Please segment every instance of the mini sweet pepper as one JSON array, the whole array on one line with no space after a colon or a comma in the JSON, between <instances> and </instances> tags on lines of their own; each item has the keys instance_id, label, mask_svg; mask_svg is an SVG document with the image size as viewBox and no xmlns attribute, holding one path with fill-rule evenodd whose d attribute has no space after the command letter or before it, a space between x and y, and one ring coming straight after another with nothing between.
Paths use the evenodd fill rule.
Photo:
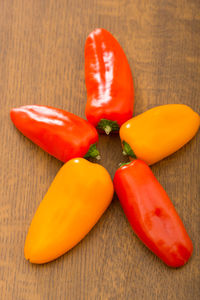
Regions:
<instances>
[{"instance_id":1,"label":"mini sweet pepper","mask_svg":"<svg viewBox=\"0 0 200 300\"><path fill-rule=\"evenodd\" d=\"M198 130L200 122L199 115L188 106L181 104L169 104L167 105L157 106L129 120L121 126L119 134L122 142L123 149L123 153L129 155L133 160L136 157L143 160L148 164L151 165L175 152L192 139Z\"/></svg>"},{"instance_id":2,"label":"mini sweet pepper","mask_svg":"<svg viewBox=\"0 0 200 300\"><path fill-rule=\"evenodd\" d=\"M82 158L77 158L69 161L60 169L36 212L29 229L24 248L25 258L33 263L40 264L48 262L53 260L65 253L81 241L97 222L111 202L113 195L113 184L109 174L103 166L88 161Z\"/></svg>"}]
</instances>

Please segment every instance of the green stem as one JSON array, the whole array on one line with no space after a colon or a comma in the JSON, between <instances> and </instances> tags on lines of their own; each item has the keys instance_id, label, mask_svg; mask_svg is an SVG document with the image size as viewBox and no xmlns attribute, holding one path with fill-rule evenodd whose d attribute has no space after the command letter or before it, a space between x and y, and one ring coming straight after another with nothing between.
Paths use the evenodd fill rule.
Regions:
<instances>
[{"instance_id":1,"label":"green stem","mask_svg":"<svg viewBox=\"0 0 200 300\"><path fill-rule=\"evenodd\" d=\"M97 128L102 130L105 131L105 132L108 136L110 132L113 131L117 131L119 130L119 126L117 122L118 121L113 121L105 119L101 119L98 124L97 127Z\"/></svg>"},{"instance_id":2,"label":"green stem","mask_svg":"<svg viewBox=\"0 0 200 300\"><path fill-rule=\"evenodd\" d=\"M89 149L85 156L83 157L86 158L90 158L88 157L96 158L98 161L101 157L100 158L100 154L96 147L96 144L91 144Z\"/></svg>"},{"instance_id":3,"label":"green stem","mask_svg":"<svg viewBox=\"0 0 200 300\"><path fill-rule=\"evenodd\" d=\"M112 128L108 125L106 126L105 126L104 130L107 135L109 135L109 134L112 130Z\"/></svg>"},{"instance_id":4,"label":"green stem","mask_svg":"<svg viewBox=\"0 0 200 300\"><path fill-rule=\"evenodd\" d=\"M128 143L124 141L122 141L123 149L123 155L127 155L132 157L133 158L137 159L137 158L134 152Z\"/></svg>"}]
</instances>

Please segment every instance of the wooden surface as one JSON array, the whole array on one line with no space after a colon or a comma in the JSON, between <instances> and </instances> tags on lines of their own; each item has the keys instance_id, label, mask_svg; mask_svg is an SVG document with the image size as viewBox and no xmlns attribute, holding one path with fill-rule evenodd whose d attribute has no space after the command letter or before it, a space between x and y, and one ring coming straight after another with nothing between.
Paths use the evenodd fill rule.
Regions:
<instances>
[{"instance_id":1,"label":"wooden surface","mask_svg":"<svg viewBox=\"0 0 200 300\"><path fill-rule=\"evenodd\" d=\"M168 193L181 217L194 244L194 255L187 265L180 269L171 269L166 266L145 247L132 232L116 196L109 208L98 223L82 242L65 255L53 262L42 266L32 265L24 259L23 250L25 239L29 225L37 207L62 164L44 152L19 133L14 127L9 118L9 110L13 107L28 104L40 104L49 105L65 109L84 117L86 94L84 79L84 43L88 34L96 27L103 27L110 31L119 41L128 57L133 74L135 85L135 115L157 105L171 103L186 103L199 113L200 83L200 0L155 0L149 1L133 0L0 0L0 9L0 147L1 170L0 177L0 300L42 299L93 300L99 299L106 300L131 299L141 300L162 299L177 300L200 299L199 254L200 250L199 219L199 134L188 144L175 154L152 167L153 171ZM102 157L101 162L113 176L118 164L123 160L120 143L118 136L105 137L101 135L99 145Z\"/></svg>"}]
</instances>

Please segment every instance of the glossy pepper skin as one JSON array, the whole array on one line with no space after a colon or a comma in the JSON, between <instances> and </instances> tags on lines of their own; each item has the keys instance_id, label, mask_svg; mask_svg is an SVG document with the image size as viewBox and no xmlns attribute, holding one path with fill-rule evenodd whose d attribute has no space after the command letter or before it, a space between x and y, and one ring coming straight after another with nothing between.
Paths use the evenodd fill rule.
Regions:
<instances>
[{"instance_id":1,"label":"glossy pepper skin","mask_svg":"<svg viewBox=\"0 0 200 300\"><path fill-rule=\"evenodd\" d=\"M188 106L180 104L169 104L167 105L157 106L129 120L121 126L119 133L124 151L123 153L128 155L134 159L136 157L143 160L148 164L151 165L157 162L175 152L192 139L198 130L200 122L199 115Z\"/></svg>"},{"instance_id":2,"label":"glossy pepper skin","mask_svg":"<svg viewBox=\"0 0 200 300\"><path fill-rule=\"evenodd\" d=\"M20 131L27 137L51 155L64 162L76 157L95 157L99 158L99 153L96 148L96 144L98 140L98 134L96 130L89 122L69 112L59 109L47 106L31 105L26 106L22 106L18 108L13 108L10 113L11 120L17 128Z\"/></svg>"},{"instance_id":3,"label":"glossy pepper skin","mask_svg":"<svg viewBox=\"0 0 200 300\"><path fill-rule=\"evenodd\" d=\"M116 171L114 178L114 187L126 215L136 235L142 240L144 244L170 267L179 267L185 264L191 256L193 248L192 243L187 233L181 220L168 196L162 186L156 179L148 165L144 162L137 159L128 164L121 167Z\"/></svg>"},{"instance_id":4,"label":"glossy pepper skin","mask_svg":"<svg viewBox=\"0 0 200 300\"><path fill-rule=\"evenodd\" d=\"M33 263L40 264L48 262L53 260L65 253L81 241L97 222L106 209L109 205L112 199L114 190L112 181L106 169L100 165L92 163L82 158L77 158L69 161L62 167L56 176L45 196L38 208L33 219L26 239L24 251L26 259Z\"/></svg>"},{"instance_id":5,"label":"glossy pepper skin","mask_svg":"<svg viewBox=\"0 0 200 300\"><path fill-rule=\"evenodd\" d=\"M87 102L85 112L89 122L99 129L104 131L108 134L112 131L118 131L120 126L126 121L131 118L133 114L134 98L134 89L132 76L128 61L122 48L116 39L109 32L99 27L89 34L86 40L85 47L85 79L87 91Z\"/></svg>"}]
</instances>

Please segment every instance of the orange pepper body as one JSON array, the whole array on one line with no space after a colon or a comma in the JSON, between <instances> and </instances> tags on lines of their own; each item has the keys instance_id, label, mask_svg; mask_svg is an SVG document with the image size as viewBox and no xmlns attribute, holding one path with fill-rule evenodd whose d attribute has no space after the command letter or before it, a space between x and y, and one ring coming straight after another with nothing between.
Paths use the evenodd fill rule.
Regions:
<instances>
[{"instance_id":1,"label":"orange pepper body","mask_svg":"<svg viewBox=\"0 0 200 300\"><path fill-rule=\"evenodd\" d=\"M132 156L141 159L150 165L155 163L173 153L179 149L189 141L195 135L198 130L200 122L199 115L186 105L178 104L171 104L167 105L164 105L153 108L131 119L122 125L120 129L120 137L126 154L131 155L131 149L132 151ZM130 148L127 152L126 150L127 143Z\"/></svg>"},{"instance_id":2,"label":"orange pepper body","mask_svg":"<svg viewBox=\"0 0 200 300\"><path fill-rule=\"evenodd\" d=\"M134 98L134 89L131 71L128 61L124 52L117 40L113 37L111 33L104 29L99 28L90 33L86 40L85 47L85 79L87 91L87 101L85 113L89 122L100 130L104 130L108 135L110 131L118 131L120 126L126 121L131 118L133 114Z\"/></svg>"},{"instance_id":3,"label":"orange pepper body","mask_svg":"<svg viewBox=\"0 0 200 300\"><path fill-rule=\"evenodd\" d=\"M69 161L62 167L56 176L45 196L38 208L33 219L26 239L24 252L26 259L33 263L39 264L48 262L53 260L65 253L81 241L97 222L112 200L113 192L113 184L109 174L104 167L90 162L82 158L77 158Z\"/></svg>"}]
</instances>

